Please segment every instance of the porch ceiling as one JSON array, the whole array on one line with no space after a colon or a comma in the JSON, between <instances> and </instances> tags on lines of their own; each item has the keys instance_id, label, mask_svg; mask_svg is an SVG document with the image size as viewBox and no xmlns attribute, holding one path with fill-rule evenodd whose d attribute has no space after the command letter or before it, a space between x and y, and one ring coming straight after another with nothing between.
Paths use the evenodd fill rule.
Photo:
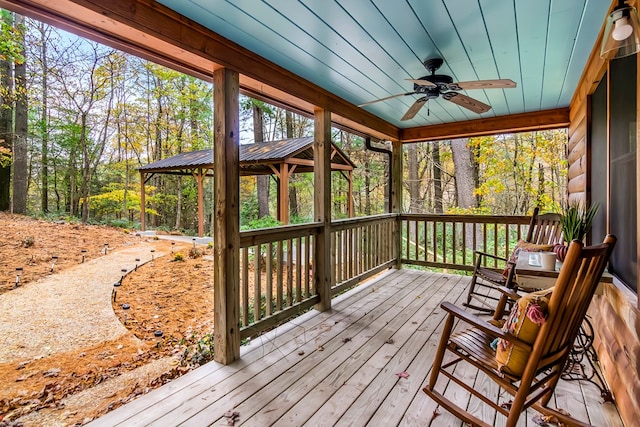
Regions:
<instances>
[{"instance_id":1,"label":"porch ceiling","mask_svg":"<svg viewBox=\"0 0 640 427\"><path fill-rule=\"evenodd\" d=\"M413 84L404 79L416 79L429 74L422 63L426 58L440 57L446 60L437 73L450 75L454 81L493 79L512 79L519 85L514 89L471 90L466 94L494 107L483 118L568 107L610 3L603 0L522 0L506 1L484 0L356 0L297 0L228 1L192 0L157 0L162 4L352 103L357 104L413 90ZM477 119L479 115L440 98L431 101L411 120L404 122L399 119L420 95L411 95L364 107L379 117L401 128L439 124Z\"/></svg>"},{"instance_id":2,"label":"porch ceiling","mask_svg":"<svg viewBox=\"0 0 640 427\"><path fill-rule=\"evenodd\" d=\"M481 133L493 133L505 130L552 127L568 123L568 108L610 5L608 0L454 0L324 0L262 0L242 1L220 0L112 0L108 2L93 0L0 0L0 6L56 24L70 30L204 78L210 77L211 70L223 66L240 71L243 92L310 114L315 106L332 109L335 124L380 138L413 141L455 134L455 122ZM413 84L404 80L428 75L421 62L431 57L442 57L446 61L437 73L450 75L455 82L491 79L513 79L518 88L507 89L469 90L466 94L492 106L489 112L479 115L441 98L432 100L410 121L399 120L419 95L405 96L359 108L358 104L387 96L413 91Z\"/></svg>"}]
</instances>

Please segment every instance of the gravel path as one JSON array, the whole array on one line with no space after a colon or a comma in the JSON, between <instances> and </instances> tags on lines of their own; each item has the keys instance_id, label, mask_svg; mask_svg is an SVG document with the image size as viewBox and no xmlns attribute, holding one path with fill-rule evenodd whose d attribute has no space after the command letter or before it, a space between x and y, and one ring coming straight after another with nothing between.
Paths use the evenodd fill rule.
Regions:
<instances>
[{"instance_id":1,"label":"gravel path","mask_svg":"<svg viewBox=\"0 0 640 427\"><path fill-rule=\"evenodd\" d=\"M155 241L138 244L112 252L105 256L95 259L0 295L0 363L29 360L42 356L85 348L129 333L114 314L111 304L113 284L119 280L122 274L122 269L132 270L136 265L150 261L152 256L159 257L169 252Z\"/></svg>"}]
</instances>

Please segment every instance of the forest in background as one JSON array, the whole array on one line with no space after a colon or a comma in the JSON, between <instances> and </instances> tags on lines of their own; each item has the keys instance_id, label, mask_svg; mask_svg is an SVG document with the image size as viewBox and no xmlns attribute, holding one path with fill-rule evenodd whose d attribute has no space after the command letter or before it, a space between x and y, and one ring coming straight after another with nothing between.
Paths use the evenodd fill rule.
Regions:
<instances>
[{"instance_id":1,"label":"forest in background","mask_svg":"<svg viewBox=\"0 0 640 427\"><path fill-rule=\"evenodd\" d=\"M58 217L137 228L140 221L139 166L184 152L213 147L212 84L65 32L54 27L1 10L0 69L0 210L32 215ZM476 213L510 215L528 214L537 205L548 211L558 210L566 192L566 133L565 129L404 145L403 211L414 213ZM355 216L384 213L388 187L388 160L385 155L367 150L363 138L334 128L333 140L355 164L353 195L348 195L348 181L338 171L332 174L333 218L346 218L349 196L353 197ZM156 174L147 185L147 224L154 228L193 233L197 228L197 192L194 178ZM313 120L243 96L241 100L241 144L313 135ZM275 177L241 177L241 224L250 228L277 225ZM313 174L293 174L289 192L291 223L312 221ZM207 179L205 197L206 229L210 230L213 195L212 179ZM390 143L378 142L380 148L390 148Z\"/></svg>"}]
</instances>

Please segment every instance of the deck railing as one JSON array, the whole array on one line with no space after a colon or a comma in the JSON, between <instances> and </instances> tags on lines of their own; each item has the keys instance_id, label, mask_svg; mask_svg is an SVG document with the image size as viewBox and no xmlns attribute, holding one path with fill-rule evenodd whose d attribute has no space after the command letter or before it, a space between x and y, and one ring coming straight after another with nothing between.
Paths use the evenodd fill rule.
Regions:
<instances>
[{"instance_id":1,"label":"deck railing","mask_svg":"<svg viewBox=\"0 0 640 427\"><path fill-rule=\"evenodd\" d=\"M240 306L241 338L255 336L285 319L296 315L320 302L314 282L314 271L313 258L316 238L321 228L319 223L314 223L240 232ZM336 294L391 266L395 262L394 245L394 230L398 216L393 214L346 219L333 222L331 228L331 240L332 250L331 295Z\"/></svg>"},{"instance_id":2,"label":"deck railing","mask_svg":"<svg viewBox=\"0 0 640 427\"><path fill-rule=\"evenodd\" d=\"M478 250L507 258L520 237L525 237L530 218L523 216L386 214L333 221L331 227L331 295L335 295L394 265L397 261L397 239L401 239L401 263L457 270L473 270L473 251ZM314 282L314 266L313 259L316 239L322 227L320 223L313 223L240 232L240 304L241 338L255 336L288 318L301 313L320 301ZM489 267L502 268L500 263L492 263Z\"/></svg>"},{"instance_id":3,"label":"deck railing","mask_svg":"<svg viewBox=\"0 0 640 427\"><path fill-rule=\"evenodd\" d=\"M316 223L240 232L240 305L241 337L245 338L256 335L278 323L311 307L320 301L314 286L312 263L315 239L320 229L320 225Z\"/></svg>"},{"instance_id":4,"label":"deck railing","mask_svg":"<svg viewBox=\"0 0 640 427\"><path fill-rule=\"evenodd\" d=\"M508 259L518 239L525 238L530 220L528 216L451 215L416 214L401 214L400 218L401 224L401 263L448 269L463 270L473 270L474 261L473 254L477 250ZM504 264L493 261L487 267L503 268Z\"/></svg>"},{"instance_id":5,"label":"deck railing","mask_svg":"<svg viewBox=\"0 0 640 427\"><path fill-rule=\"evenodd\" d=\"M388 268L394 264L396 259L394 240L394 230L398 216L394 214L387 214L333 221L331 231L332 259L332 296Z\"/></svg>"}]
</instances>

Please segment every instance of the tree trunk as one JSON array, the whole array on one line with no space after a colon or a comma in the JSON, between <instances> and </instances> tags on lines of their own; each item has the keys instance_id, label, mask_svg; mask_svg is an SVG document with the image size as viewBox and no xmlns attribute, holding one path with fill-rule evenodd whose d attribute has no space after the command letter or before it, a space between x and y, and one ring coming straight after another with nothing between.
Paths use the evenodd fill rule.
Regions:
<instances>
[{"instance_id":1,"label":"tree trunk","mask_svg":"<svg viewBox=\"0 0 640 427\"><path fill-rule=\"evenodd\" d=\"M38 26L41 35L40 42L41 44L40 49L42 73L41 108L40 127L41 149L41 208L43 213L49 212L48 201L49 196L48 193L49 182L48 171L48 150L49 146L48 111L48 75L49 71L48 68L46 30L47 26L41 22Z\"/></svg>"},{"instance_id":2,"label":"tree trunk","mask_svg":"<svg viewBox=\"0 0 640 427\"><path fill-rule=\"evenodd\" d=\"M409 213L420 213L422 209L420 197L420 188L418 177L418 161L417 144L407 144L408 162L407 166L408 170L408 191L410 200L409 203Z\"/></svg>"},{"instance_id":3,"label":"tree trunk","mask_svg":"<svg viewBox=\"0 0 640 427\"><path fill-rule=\"evenodd\" d=\"M296 217L300 214L298 198L298 192L296 184L295 186L296 180L295 175L291 175L290 179L289 192L289 207L290 217ZM285 124L286 138L289 139L294 137L294 121L293 114L289 111L285 111Z\"/></svg>"},{"instance_id":4,"label":"tree trunk","mask_svg":"<svg viewBox=\"0 0 640 427\"><path fill-rule=\"evenodd\" d=\"M437 141L431 144L432 152L433 172L434 194L434 209L435 213L440 214L444 213L443 204L442 174L441 167L439 143Z\"/></svg>"},{"instance_id":5,"label":"tree trunk","mask_svg":"<svg viewBox=\"0 0 640 427\"><path fill-rule=\"evenodd\" d=\"M76 216L77 214L76 191L76 149L74 146L71 150L69 158L68 177L68 198L68 211L71 216Z\"/></svg>"},{"instance_id":6,"label":"tree trunk","mask_svg":"<svg viewBox=\"0 0 640 427\"><path fill-rule=\"evenodd\" d=\"M364 154L365 158L364 164L365 174L365 198L364 215L371 215L371 187L370 166L369 153L367 152Z\"/></svg>"},{"instance_id":7,"label":"tree trunk","mask_svg":"<svg viewBox=\"0 0 640 427\"><path fill-rule=\"evenodd\" d=\"M13 172L13 212L20 214L27 214L28 159L27 134L28 119L27 108L26 81L26 65L25 61L16 61L14 66L15 74L16 95L15 104L15 129L13 153L14 153ZM24 17L15 14L16 18L15 22L20 31L20 42L21 56L25 57L24 21Z\"/></svg>"},{"instance_id":8,"label":"tree trunk","mask_svg":"<svg viewBox=\"0 0 640 427\"><path fill-rule=\"evenodd\" d=\"M10 207L11 164L12 158L13 134L13 103L11 99L11 94L13 93L12 62L6 55L0 55L0 160L0 211L8 211ZM12 24L11 14L6 14L5 24L10 27Z\"/></svg>"},{"instance_id":9,"label":"tree trunk","mask_svg":"<svg viewBox=\"0 0 640 427\"><path fill-rule=\"evenodd\" d=\"M80 144L82 151L82 156L83 160L82 165L82 180L80 186L80 197L82 200L82 207L81 214L82 222L85 223L88 221L89 211L89 197L90 165L88 133L87 113L83 112L81 116Z\"/></svg>"},{"instance_id":10,"label":"tree trunk","mask_svg":"<svg viewBox=\"0 0 640 427\"><path fill-rule=\"evenodd\" d=\"M472 158L471 151L468 144L468 138L457 139L451 140L451 148L454 165L457 202L458 208L471 209L476 207L474 166L472 162ZM467 227L465 235L465 246L468 248L474 248L473 231L472 227Z\"/></svg>"},{"instance_id":11,"label":"tree trunk","mask_svg":"<svg viewBox=\"0 0 640 427\"><path fill-rule=\"evenodd\" d=\"M471 158L471 153L468 144L468 138L452 139L451 146L455 172L455 178L458 207L466 209L475 208L475 198L474 194L475 190L474 170Z\"/></svg>"},{"instance_id":12,"label":"tree trunk","mask_svg":"<svg viewBox=\"0 0 640 427\"><path fill-rule=\"evenodd\" d=\"M258 204L258 217L261 218L269 215L269 189L270 181L268 175L259 175L256 177L256 181ZM263 112L259 105L254 103L252 106L253 118L254 142L264 142L264 117ZM287 177L281 177L281 179L287 179Z\"/></svg>"}]
</instances>

